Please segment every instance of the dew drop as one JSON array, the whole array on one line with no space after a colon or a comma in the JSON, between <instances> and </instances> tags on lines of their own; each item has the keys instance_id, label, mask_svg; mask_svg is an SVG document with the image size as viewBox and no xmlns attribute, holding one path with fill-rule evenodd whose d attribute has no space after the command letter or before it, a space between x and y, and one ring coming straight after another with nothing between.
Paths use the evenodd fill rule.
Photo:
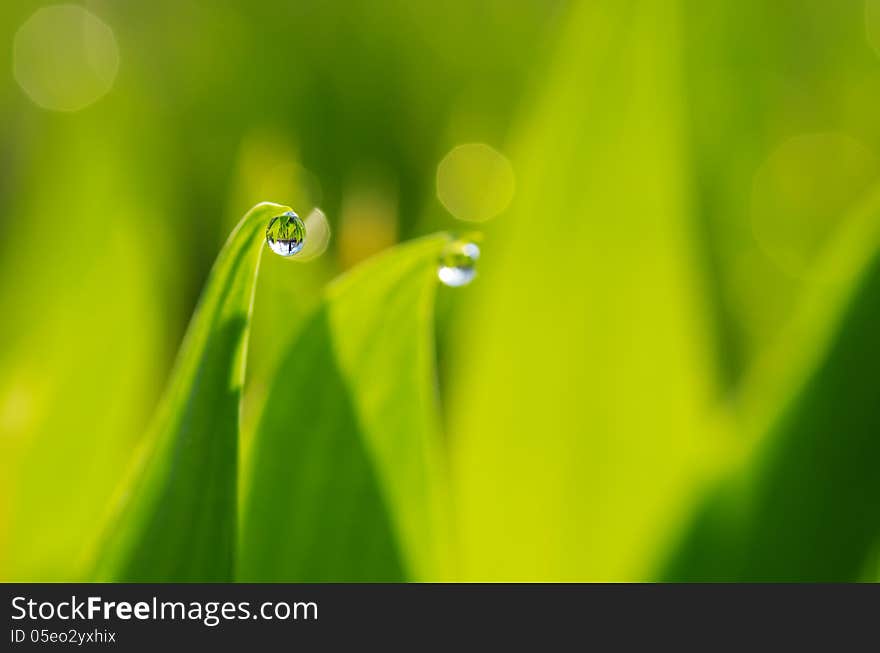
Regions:
<instances>
[{"instance_id":1,"label":"dew drop","mask_svg":"<svg viewBox=\"0 0 880 653\"><path fill-rule=\"evenodd\" d=\"M272 251L283 257L292 257L302 250L305 242L306 229L303 222L296 213L290 211L271 219L267 227L266 234L266 241Z\"/></svg>"},{"instance_id":2,"label":"dew drop","mask_svg":"<svg viewBox=\"0 0 880 653\"><path fill-rule=\"evenodd\" d=\"M469 284L476 276L476 263L480 255L480 249L476 243L466 240L456 240L448 245L441 255L438 270L438 278L445 285L451 287L460 287Z\"/></svg>"}]
</instances>

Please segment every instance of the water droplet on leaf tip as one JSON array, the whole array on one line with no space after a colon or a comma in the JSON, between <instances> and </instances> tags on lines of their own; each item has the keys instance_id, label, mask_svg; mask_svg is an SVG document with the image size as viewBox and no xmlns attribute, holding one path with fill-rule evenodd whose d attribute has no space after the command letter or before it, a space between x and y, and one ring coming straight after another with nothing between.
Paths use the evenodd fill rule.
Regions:
<instances>
[{"instance_id":1,"label":"water droplet on leaf tip","mask_svg":"<svg viewBox=\"0 0 880 653\"><path fill-rule=\"evenodd\" d=\"M476 276L476 263L480 255L480 249L476 243L465 240L456 240L449 244L441 254L438 269L438 278L445 285L451 287L460 287L469 284Z\"/></svg>"},{"instance_id":2,"label":"water droplet on leaf tip","mask_svg":"<svg viewBox=\"0 0 880 653\"><path fill-rule=\"evenodd\" d=\"M295 255L303 249L306 233L305 225L296 213L290 211L272 218L266 229L266 242L273 252L283 257L290 257Z\"/></svg>"}]
</instances>

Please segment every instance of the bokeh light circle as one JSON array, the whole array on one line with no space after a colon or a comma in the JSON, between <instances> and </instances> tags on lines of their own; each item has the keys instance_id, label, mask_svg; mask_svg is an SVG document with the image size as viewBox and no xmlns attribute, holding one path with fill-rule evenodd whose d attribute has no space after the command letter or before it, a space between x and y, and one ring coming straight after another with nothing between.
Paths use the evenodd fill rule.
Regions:
<instances>
[{"instance_id":1,"label":"bokeh light circle","mask_svg":"<svg viewBox=\"0 0 880 653\"><path fill-rule=\"evenodd\" d=\"M505 210L513 198L515 187L515 177L512 166L506 157L488 145L481 143L457 145L443 158L438 166L436 181L438 199L453 216L461 220L476 222L482 222L494 217Z\"/></svg>"},{"instance_id":2,"label":"bokeh light circle","mask_svg":"<svg viewBox=\"0 0 880 653\"><path fill-rule=\"evenodd\" d=\"M306 239L303 247L299 254L291 259L296 262L304 262L312 260L318 257L324 253L328 247L331 236L331 230L329 222L326 216L322 210L314 207L304 220L306 235Z\"/></svg>"},{"instance_id":3,"label":"bokeh light circle","mask_svg":"<svg viewBox=\"0 0 880 653\"><path fill-rule=\"evenodd\" d=\"M97 16L80 6L65 4L50 6L37 10L21 26L15 36L13 46L13 73L18 84L34 103L43 108L56 111L77 111L90 105L107 93L113 85L119 65L118 47L112 29Z\"/></svg>"},{"instance_id":4,"label":"bokeh light circle","mask_svg":"<svg viewBox=\"0 0 880 653\"><path fill-rule=\"evenodd\" d=\"M878 163L873 151L854 138L844 133L817 133L796 136L781 144L762 165L755 176L752 195L752 229L757 242L766 255L788 275L797 278L811 278L816 270L815 265L829 243L878 179Z\"/></svg>"}]
</instances>

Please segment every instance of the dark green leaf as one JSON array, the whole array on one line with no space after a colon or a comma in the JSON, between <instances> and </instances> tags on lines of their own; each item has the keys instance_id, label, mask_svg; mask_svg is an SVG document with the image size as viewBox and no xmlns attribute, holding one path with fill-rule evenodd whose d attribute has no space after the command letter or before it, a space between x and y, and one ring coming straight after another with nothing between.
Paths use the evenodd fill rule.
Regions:
<instances>
[{"instance_id":1,"label":"dark green leaf","mask_svg":"<svg viewBox=\"0 0 880 653\"><path fill-rule=\"evenodd\" d=\"M249 474L250 489L245 505L238 578L249 581L386 581L443 576L447 558L445 484L438 437L434 371L433 311L438 255L449 239L441 234L402 245L366 263L331 286L317 312L282 359L256 432Z\"/></svg>"}]
</instances>

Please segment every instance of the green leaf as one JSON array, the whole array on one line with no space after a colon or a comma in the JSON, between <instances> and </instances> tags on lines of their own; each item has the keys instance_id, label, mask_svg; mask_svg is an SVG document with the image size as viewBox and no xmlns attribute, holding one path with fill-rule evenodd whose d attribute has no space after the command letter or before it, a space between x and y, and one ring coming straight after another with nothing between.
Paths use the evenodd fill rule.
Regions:
<instances>
[{"instance_id":1,"label":"green leaf","mask_svg":"<svg viewBox=\"0 0 880 653\"><path fill-rule=\"evenodd\" d=\"M78 556L85 532L99 520L145 427L165 369L166 302L159 296L157 280L162 268L180 268L166 229L153 218L170 213L163 182L141 177L134 184L126 167L132 155L121 124L92 116L74 124L46 126L39 137L52 144L53 154L25 173L34 182L17 187L5 210L0 263L0 491L0 580L26 582L81 580ZM33 246L46 238L46 216L56 214L63 212L64 246L48 249Z\"/></svg>"},{"instance_id":2,"label":"green leaf","mask_svg":"<svg viewBox=\"0 0 880 653\"><path fill-rule=\"evenodd\" d=\"M360 266L330 286L321 304L295 343L284 353L254 437L244 510L238 578L247 581L383 581L443 578L448 560L444 472L441 454L435 392L433 317L437 259L449 237L439 234L401 245Z\"/></svg>"},{"instance_id":3,"label":"green leaf","mask_svg":"<svg viewBox=\"0 0 880 653\"><path fill-rule=\"evenodd\" d=\"M871 565L880 536L880 474L876 473L880 462L880 397L876 371L880 366L880 341L876 336L880 312L880 191L876 190L851 216L822 265L821 278L831 280L814 288L779 347L755 375L744 398L752 417L746 429L753 432L742 462L703 503L666 570L668 580L812 581L835 582L859 580Z\"/></svg>"},{"instance_id":4,"label":"green leaf","mask_svg":"<svg viewBox=\"0 0 880 653\"><path fill-rule=\"evenodd\" d=\"M714 434L703 427L716 376L690 216L684 109L681 105L678 2L656 0L623 3L608 1L573 4L554 70L547 78L534 114L511 156L518 184L514 206L487 229L480 280L473 285L465 323L452 341L449 394L453 481L466 580L641 580L652 570L658 552L672 539L706 468L714 464Z\"/></svg>"},{"instance_id":5,"label":"green leaf","mask_svg":"<svg viewBox=\"0 0 880 653\"><path fill-rule=\"evenodd\" d=\"M125 581L227 581L232 579L236 523L239 402L244 373L245 355L254 288L263 245L263 235L270 218L291 209L269 202L255 206L240 222L218 256L188 330L165 395L129 481L124 486L96 558L95 579Z\"/></svg>"}]
</instances>

